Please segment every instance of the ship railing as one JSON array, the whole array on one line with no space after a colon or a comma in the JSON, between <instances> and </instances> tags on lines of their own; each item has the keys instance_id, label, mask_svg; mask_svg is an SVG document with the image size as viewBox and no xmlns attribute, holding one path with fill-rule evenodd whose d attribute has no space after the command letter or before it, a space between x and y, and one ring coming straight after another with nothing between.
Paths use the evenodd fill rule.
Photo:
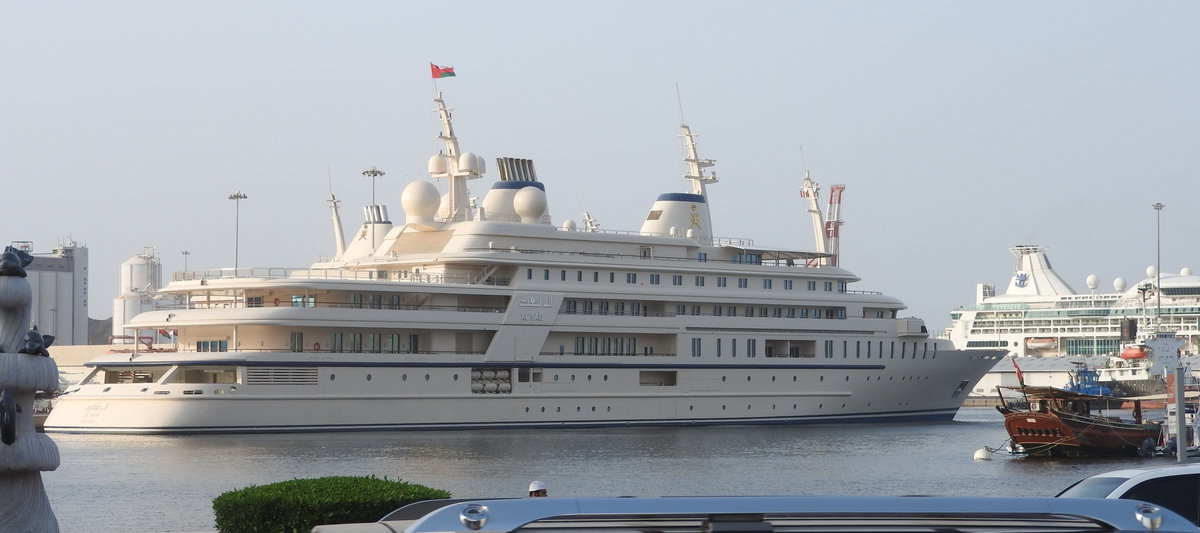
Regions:
<instances>
[{"instance_id":1,"label":"ship railing","mask_svg":"<svg viewBox=\"0 0 1200 533\"><path fill-rule=\"evenodd\" d=\"M240 299L236 301L228 300L207 302L200 300L194 301L189 304L173 304L156 306L155 310L202 309L277 308L275 307L292 308L358 309L376 310L423 311L443 311L485 313L502 313L506 311L506 307L474 306L419 304L394 304L386 302L379 303L367 302L335 302L281 301L280 305L275 305L271 302L247 302Z\"/></svg>"},{"instance_id":2,"label":"ship railing","mask_svg":"<svg viewBox=\"0 0 1200 533\"><path fill-rule=\"evenodd\" d=\"M396 272L380 270L345 269L300 269L265 267L231 269L213 269L194 271L176 272L172 274L172 281L199 281L203 283L212 280L235 279L302 279L386 281L416 283L485 285L504 286L510 285L511 277L484 276L480 274L462 274L422 273L418 271L402 271Z\"/></svg>"},{"instance_id":3,"label":"ship railing","mask_svg":"<svg viewBox=\"0 0 1200 533\"><path fill-rule=\"evenodd\" d=\"M651 232L645 232L630 230L617 230L596 228L591 230L579 229L566 229L559 227L558 231L571 232L596 233L612 235L625 235L659 237L667 237L686 238L686 234L678 234ZM699 237L694 239L705 245L721 246L726 245L732 246L753 247L754 241L748 238L726 237Z\"/></svg>"},{"instance_id":4,"label":"ship railing","mask_svg":"<svg viewBox=\"0 0 1200 533\"><path fill-rule=\"evenodd\" d=\"M519 254L565 256L627 260L648 260L670 262L769 266L770 267L784 267L815 268L822 265L801 260L782 258L761 257L756 259L738 258L727 260L715 259L707 257L700 258L694 257L676 257L657 255L625 254L606 252L593 252L518 248L498 249L483 247L476 247L463 249L468 252L506 252Z\"/></svg>"},{"instance_id":5,"label":"ship railing","mask_svg":"<svg viewBox=\"0 0 1200 533\"><path fill-rule=\"evenodd\" d=\"M572 351L541 351L538 355L547 356L577 356L581 357L586 356L623 357L638 357L661 356L674 357L678 355L677 353L652 351L648 352L612 352L612 351L600 353L576 353Z\"/></svg>"}]
</instances>

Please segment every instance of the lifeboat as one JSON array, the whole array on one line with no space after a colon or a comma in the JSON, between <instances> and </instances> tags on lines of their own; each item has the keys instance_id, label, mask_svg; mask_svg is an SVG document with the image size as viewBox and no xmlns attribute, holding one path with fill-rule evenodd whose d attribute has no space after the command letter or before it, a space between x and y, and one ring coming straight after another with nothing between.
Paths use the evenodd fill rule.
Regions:
<instances>
[{"instance_id":1,"label":"lifeboat","mask_svg":"<svg viewBox=\"0 0 1200 533\"><path fill-rule=\"evenodd\" d=\"M1145 359L1147 356L1147 352L1145 348L1141 346L1126 346L1123 350L1121 354L1122 359L1130 360L1131 359Z\"/></svg>"},{"instance_id":2,"label":"lifeboat","mask_svg":"<svg viewBox=\"0 0 1200 533\"><path fill-rule=\"evenodd\" d=\"M1027 348L1036 350L1045 349L1051 349L1056 348L1058 344L1055 338L1030 338L1026 340Z\"/></svg>"}]
</instances>

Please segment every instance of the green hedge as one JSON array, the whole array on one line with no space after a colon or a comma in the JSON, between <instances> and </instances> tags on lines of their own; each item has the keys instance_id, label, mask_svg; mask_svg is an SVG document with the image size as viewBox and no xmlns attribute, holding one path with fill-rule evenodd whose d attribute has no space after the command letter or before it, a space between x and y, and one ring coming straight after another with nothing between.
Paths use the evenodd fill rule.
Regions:
<instances>
[{"instance_id":1,"label":"green hedge","mask_svg":"<svg viewBox=\"0 0 1200 533\"><path fill-rule=\"evenodd\" d=\"M373 476L361 477L336 476L313 479L296 479L260 486L252 486L227 492L213 499L216 529L222 533L307 533L316 525L346 523L374 522L398 507L422 500L451 498L450 492L416 484L377 478Z\"/></svg>"}]
</instances>

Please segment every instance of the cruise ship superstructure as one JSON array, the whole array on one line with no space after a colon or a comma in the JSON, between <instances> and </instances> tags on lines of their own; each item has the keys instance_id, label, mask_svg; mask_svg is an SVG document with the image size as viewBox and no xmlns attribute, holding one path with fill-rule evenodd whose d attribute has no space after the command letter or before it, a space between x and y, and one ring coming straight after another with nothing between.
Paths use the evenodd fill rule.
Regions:
<instances>
[{"instance_id":1,"label":"cruise ship superstructure","mask_svg":"<svg viewBox=\"0 0 1200 533\"><path fill-rule=\"evenodd\" d=\"M587 214L583 225L551 222L544 186L529 159L496 158L498 178L480 201L471 197L468 182L487 175L483 157L460 150L449 110L440 95L435 100L445 149L429 161L430 175L444 181L444 194L430 181L413 182L402 192L403 223L393 225L383 205L368 205L364 224L343 242L336 199L332 201L337 241L335 256L303 269L256 268L177 273L162 291L185 303L136 315L126 327L171 332L179 351L106 355L91 362L89 375L59 398L46 425L46 432L177 433L776 423L950 420L972 387L1004 354L1001 350L956 351L949 341L931 338L921 319L901 317L902 302L877 292L850 289L859 279L836 260L838 214L824 221L817 206L818 186L806 177L802 189L813 215L820 252L806 252L758 247L751 240L714 237L707 189L717 182L686 124L683 131L689 192L659 195L638 231L605 231Z\"/></svg>"},{"instance_id":2,"label":"cruise ship superstructure","mask_svg":"<svg viewBox=\"0 0 1200 533\"><path fill-rule=\"evenodd\" d=\"M1121 277L1113 281L1114 292L1098 292L1099 280L1094 274L1086 277L1087 293L1077 293L1052 267L1044 245L1021 245L1009 249L1015 256L1013 273L1003 294L996 294L995 285L985 283L977 284L975 304L958 308L951 313L952 322L941 336L950 339L960 348L989 350L1002 349L1017 357L1107 355L1108 363L1098 369L1100 381L1113 386L1119 395L1137 395L1163 392L1164 373L1179 365L1179 357L1195 354L1200 346L1200 279L1185 268L1178 273L1157 272L1154 267L1147 268L1146 278L1130 285ZM1151 350L1151 337L1175 337L1182 342L1177 354Z\"/></svg>"}]
</instances>

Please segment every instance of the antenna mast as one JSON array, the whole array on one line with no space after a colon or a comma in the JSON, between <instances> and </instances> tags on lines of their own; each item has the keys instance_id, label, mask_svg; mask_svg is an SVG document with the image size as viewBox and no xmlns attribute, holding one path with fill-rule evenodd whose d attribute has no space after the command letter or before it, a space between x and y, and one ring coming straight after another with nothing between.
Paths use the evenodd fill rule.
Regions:
<instances>
[{"instance_id":1,"label":"antenna mast","mask_svg":"<svg viewBox=\"0 0 1200 533\"><path fill-rule=\"evenodd\" d=\"M683 177L691 182L692 193L704 197L703 206L695 206L693 213L693 223L700 227L699 238L711 241L713 234L712 230L706 185L719 182L715 172L706 173L704 169L711 167L716 163L714 159L703 159L698 156L695 137L684 119L682 103L677 83L677 99L679 103L681 127L681 136L684 140L685 154L684 160L687 171Z\"/></svg>"},{"instance_id":2,"label":"antenna mast","mask_svg":"<svg viewBox=\"0 0 1200 533\"><path fill-rule=\"evenodd\" d=\"M327 178L329 183L330 193L330 198L328 201L331 205L333 228L335 235L335 252L334 259L339 261L346 247L343 229L338 206L341 201L337 200L333 192L331 174L331 170L327 168Z\"/></svg>"},{"instance_id":3,"label":"antenna mast","mask_svg":"<svg viewBox=\"0 0 1200 533\"><path fill-rule=\"evenodd\" d=\"M842 195L846 186L841 184L831 186L827 215L823 218L819 204L819 197L820 185L811 179L810 171L806 170L800 189L800 197L808 199L809 206L807 210L812 220L812 226L814 234L814 242L818 253L829 253L831 257L821 260L821 264L836 266L838 262L840 235L840 227L845 223L840 217L840 208Z\"/></svg>"}]
</instances>

